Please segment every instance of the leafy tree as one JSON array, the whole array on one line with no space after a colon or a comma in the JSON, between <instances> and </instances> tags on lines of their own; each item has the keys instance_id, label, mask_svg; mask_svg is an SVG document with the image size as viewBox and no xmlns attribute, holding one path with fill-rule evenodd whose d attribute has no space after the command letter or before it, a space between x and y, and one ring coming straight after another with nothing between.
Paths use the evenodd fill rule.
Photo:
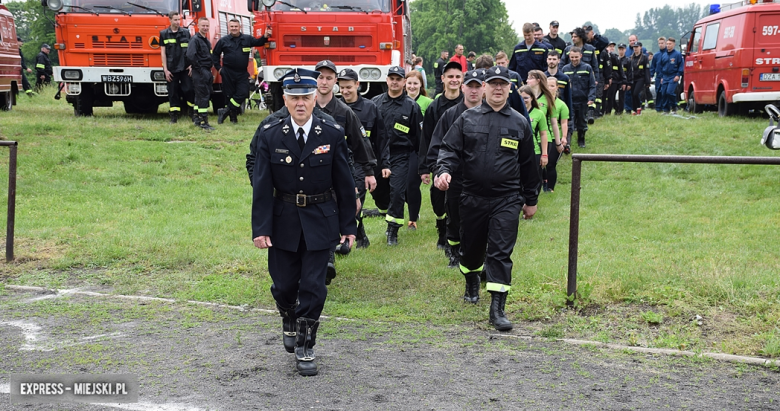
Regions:
<instances>
[{"instance_id":1,"label":"leafy tree","mask_svg":"<svg viewBox=\"0 0 780 411\"><path fill-rule=\"evenodd\" d=\"M520 38L513 28L504 4L501 0L415 0L410 3L411 11L412 34L413 38L412 43L416 55L423 57L426 73L433 74L433 64L443 49L451 52L457 44L463 44L465 54L472 50L479 55L483 53L494 54L500 50L505 50L509 55Z\"/></svg>"},{"instance_id":2,"label":"leafy tree","mask_svg":"<svg viewBox=\"0 0 780 411\"><path fill-rule=\"evenodd\" d=\"M628 42L628 33L615 28L611 28L604 31L603 36L607 38L611 41L617 44L626 43Z\"/></svg>"},{"instance_id":3,"label":"leafy tree","mask_svg":"<svg viewBox=\"0 0 780 411\"><path fill-rule=\"evenodd\" d=\"M34 68L34 61L35 57L40 51L41 46L44 42L53 46L56 41L53 22L53 15L50 9L41 6L40 0L28 0L24 1L14 1L5 3L9 10L14 16L17 33L25 42L22 49L28 67ZM57 52L54 49L49 55L53 65L59 64Z\"/></svg>"},{"instance_id":4,"label":"leafy tree","mask_svg":"<svg viewBox=\"0 0 780 411\"><path fill-rule=\"evenodd\" d=\"M678 39L684 34L690 31L697 20L701 18L705 15L706 11L703 7L694 3L683 7L673 8L669 5L659 8L653 8L645 12L642 16L638 13L635 23L635 28L632 32L636 34L641 41L648 41L652 44L655 44L655 39L661 36L668 37L674 37Z\"/></svg>"}]
</instances>

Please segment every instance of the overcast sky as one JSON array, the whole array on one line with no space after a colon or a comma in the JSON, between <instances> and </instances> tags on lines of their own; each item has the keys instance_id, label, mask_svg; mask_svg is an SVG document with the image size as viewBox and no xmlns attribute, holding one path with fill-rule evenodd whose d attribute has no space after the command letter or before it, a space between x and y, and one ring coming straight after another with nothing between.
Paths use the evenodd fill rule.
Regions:
<instances>
[{"instance_id":1,"label":"overcast sky","mask_svg":"<svg viewBox=\"0 0 780 411\"><path fill-rule=\"evenodd\" d=\"M647 9L662 7L667 4L674 8L679 8L692 3L700 4L703 8L706 4L720 3L716 0L544 0L540 1L518 0L503 0L506 6L509 18L518 34L522 36L522 25L526 22L537 22L543 27L546 35L551 21L556 20L560 22L561 33L570 31L588 20L597 25L601 31L611 28L616 28L622 31L634 28L637 13L643 14ZM722 4L737 2L737 0L725 0Z\"/></svg>"}]
</instances>

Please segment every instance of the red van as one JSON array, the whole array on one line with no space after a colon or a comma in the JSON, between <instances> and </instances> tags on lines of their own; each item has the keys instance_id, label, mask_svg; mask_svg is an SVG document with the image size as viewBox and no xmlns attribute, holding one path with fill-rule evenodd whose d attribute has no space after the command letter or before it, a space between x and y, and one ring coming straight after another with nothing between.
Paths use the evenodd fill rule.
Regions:
<instances>
[{"instance_id":1,"label":"red van","mask_svg":"<svg viewBox=\"0 0 780 411\"><path fill-rule=\"evenodd\" d=\"M0 4L0 110L9 111L16 102L16 95L21 86L21 60L13 16L10 12L4 5Z\"/></svg>"},{"instance_id":2,"label":"red van","mask_svg":"<svg viewBox=\"0 0 780 411\"><path fill-rule=\"evenodd\" d=\"M745 0L738 3L711 7L711 14L696 23L689 39L685 58L684 89L690 111L699 112L704 105L717 105L719 116L733 115L737 112L746 113L751 109L762 109L766 104L780 102L780 0Z\"/></svg>"}]
</instances>

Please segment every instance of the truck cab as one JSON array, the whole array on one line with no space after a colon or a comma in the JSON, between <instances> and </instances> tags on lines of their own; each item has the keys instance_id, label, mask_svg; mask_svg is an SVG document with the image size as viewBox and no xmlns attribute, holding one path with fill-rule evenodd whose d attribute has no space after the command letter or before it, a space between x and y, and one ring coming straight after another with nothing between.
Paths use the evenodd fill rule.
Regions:
<instances>
[{"instance_id":1,"label":"truck cab","mask_svg":"<svg viewBox=\"0 0 780 411\"><path fill-rule=\"evenodd\" d=\"M21 86L21 79L22 73L21 60L14 19L12 14L4 5L0 4L0 110L7 111L11 110L16 103L16 96Z\"/></svg>"}]
</instances>

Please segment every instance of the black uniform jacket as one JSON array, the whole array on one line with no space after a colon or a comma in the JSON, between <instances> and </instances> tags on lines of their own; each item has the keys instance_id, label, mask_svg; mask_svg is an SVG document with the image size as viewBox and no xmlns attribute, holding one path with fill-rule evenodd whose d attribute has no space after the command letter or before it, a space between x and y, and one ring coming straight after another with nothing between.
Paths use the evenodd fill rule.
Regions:
<instances>
[{"instance_id":1,"label":"black uniform jacket","mask_svg":"<svg viewBox=\"0 0 780 411\"><path fill-rule=\"evenodd\" d=\"M625 83L626 79L624 70L622 68L621 61L619 55L612 53L608 53L604 52L609 55L611 67L612 68L611 77L613 84L621 85Z\"/></svg>"},{"instance_id":2,"label":"black uniform jacket","mask_svg":"<svg viewBox=\"0 0 780 411\"><path fill-rule=\"evenodd\" d=\"M563 72L569 77L572 90L572 99L573 103L581 103L589 101L595 101L596 94L595 78L592 67L582 61L579 66L575 66L568 64L562 68Z\"/></svg>"},{"instance_id":3,"label":"black uniform jacket","mask_svg":"<svg viewBox=\"0 0 780 411\"><path fill-rule=\"evenodd\" d=\"M334 118L336 123L340 125L344 131L346 136L348 145L354 159L355 164L361 168L366 176L373 176L377 160L375 156L370 143L360 120L354 112L341 100L334 96L327 105L320 107L322 111L328 114Z\"/></svg>"},{"instance_id":4,"label":"black uniform jacket","mask_svg":"<svg viewBox=\"0 0 780 411\"><path fill-rule=\"evenodd\" d=\"M49 75L53 74L52 66L49 58L47 54L42 51L36 56L36 75L39 77L44 74Z\"/></svg>"},{"instance_id":5,"label":"black uniform jacket","mask_svg":"<svg viewBox=\"0 0 780 411\"><path fill-rule=\"evenodd\" d=\"M624 57L620 57L620 62L624 76L624 80L623 84L631 86L633 82L633 73L631 61L630 57L626 56L622 56Z\"/></svg>"},{"instance_id":6,"label":"black uniform jacket","mask_svg":"<svg viewBox=\"0 0 780 411\"><path fill-rule=\"evenodd\" d=\"M191 37L188 29L181 27L175 32L168 28L160 31L160 40L161 46L165 48L166 56L166 61L168 70L173 73L177 73L185 70L187 66L185 59L185 53L188 47Z\"/></svg>"},{"instance_id":7,"label":"black uniform jacket","mask_svg":"<svg viewBox=\"0 0 780 411\"><path fill-rule=\"evenodd\" d=\"M650 75L650 69L647 56L642 54L637 57L636 54L630 58L631 62L632 78L634 83L638 82L639 80L644 79L645 81L645 85L649 85L651 80Z\"/></svg>"},{"instance_id":8,"label":"black uniform jacket","mask_svg":"<svg viewBox=\"0 0 780 411\"><path fill-rule=\"evenodd\" d=\"M213 64L211 52L211 45L208 39L199 34L195 34L190 40L186 53L187 61L191 64L194 69L198 69L202 68L206 69L210 69Z\"/></svg>"},{"instance_id":9,"label":"black uniform jacket","mask_svg":"<svg viewBox=\"0 0 780 411\"><path fill-rule=\"evenodd\" d=\"M595 79L599 78L598 64L599 66L598 58L598 54L593 46L589 44L585 43L582 48L581 62L591 66ZM560 67L570 64L571 60L570 60L569 56L571 49L575 46L571 45L565 49L564 53L561 57L561 62L559 66Z\"/></svg>"},{"instance_id":10,"label":"black uniform jacket","mask_svg":"<svg viewBox=\"0 0 780 411\"><path fill-rule=\"evenodd\" d=\"M418 172L420 175L430 173L435 165L439 153L434 154L432 160L428 156L430 145L435 129L439 121L445 112L450 108L455 106L463 101L463 93L459 92L458 96L452 100L447 99L443 93L430 103L423 118L423 127L422 136L418 153Z\"/></svg>"},{"instance_id":11,"label":"black uniform jacket","mask_svg":"<svg viewBox=\"0 0 780 411\"><path fill-rule=\"evenodd\" d=\"M535 156L532 130L527 120L507 104L499 111L495 111L484 100L482 105L463 112L445 134L438 158L438 175L445 173L451 174L461 168L463 176L463 193L483 197L504 197L516 194L523 195L526 204L532 206L537 204L538 192L541 181Z\"/></svg>"},{"instance_id":12,"label":"black uniform jacket","mask_svg":"<svg viewBox=\"0 0 780 411\"><path fill-rule=\"evenodd\" d=\"M347 161L347 148L342 128L337 124L314 117L303 151L299 148L291 118L287 118L261 126L257 129L258 143L254 172L252 216L252 239L261 236L270 236L273 246L288 251L298 251L301 235L305 237L306 250L328 250L339 242L339 234L347 235L356 234L355 214L356 210L354 181ZM331 192L335 196L326 202L300 207L293 203L283 201L274 195L275 191L287 194L315 195Z\"/></svg>"},{"instance_id":13,"label":"black uniform jacket","mask_svg":"<svg viewBox=\"0 0 780 411\"><path fill-rule=\"evenodd\" d=\"M241 34L235 38L229 34L220 39L215 45L212 53L214 67L219 71L223 66L228 69L237 71L246 72L252 51L252 47L259 47L264 45L267 41L266 37L255 38L249 35ZM220 64L220 57L223 59Z\"/></svg>"},{"instance_id":14,"label":"black uniform jacket","mask_svg":"<svg viewBox=\"0 0 780 411\"><path fill-rule=\"evenodd\" d=\"M396 98L391 98L388 93L384 93L374 97L372 100L379 110L385 123L385 127L389 141L389 149L391 154L398 152L408 152L417 151L419 148L423 117L418 104L405 93Z\"/></svg>"},{"instance_id":15,"label":"black uniform jacket","mask_svg":"<svg viewBox=\"0 0 780 411\"><path fill-rule=\"evenodd\" d=\"M389 147L384 122L378 109L374 103L370 100L358 95L357 100L353 103L346 103L359 119L371 144L375 158L376 158L381 169L390 169L389 156Z\"/></svg>"},{"instance_id":16,"label":"black uniform jacket","mask_svg":"<svg viewBox=\"0 0 780 411\"><path fill-rule=\"evenodd\" d=\"M448 109L442 116L438 122L432 135L429 149L427 153L427 162L431 164L430 171L433 175L438 175L437 163L438 157L444 137L455 121L460 115L468 109L468 108L462 100L456 105ZM455 178L461 179L461 169L459 168L450 174Z\"/></svg>"}]
</instances>

